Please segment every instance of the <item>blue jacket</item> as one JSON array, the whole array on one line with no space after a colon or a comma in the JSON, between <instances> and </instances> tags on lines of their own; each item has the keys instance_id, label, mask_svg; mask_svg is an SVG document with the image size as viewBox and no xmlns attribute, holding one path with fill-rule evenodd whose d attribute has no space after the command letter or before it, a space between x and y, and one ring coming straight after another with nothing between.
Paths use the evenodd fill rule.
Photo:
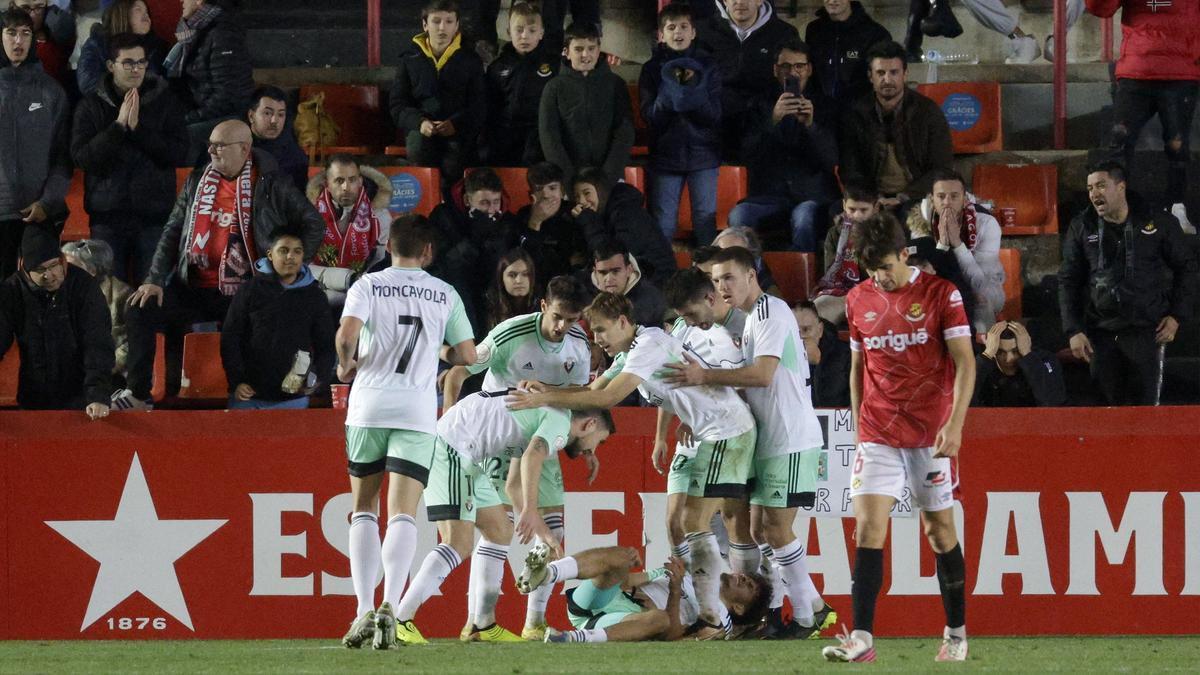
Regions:
<instances>
[{"instance_id":1,"label":"blue jacket","mask_svg":"<svg viewBox=\"0 0 1200 675\"><path fill-rule=\"evenodd\" d=\"M650 168L658 171L681 173L718 167L720 163L721 77L716 61L694 45L684 52L677 52L659 44L649 61L644 65L639 78L639 97L642 117L650 127ZM680 83L674 74L679 67L696 71L694 79L685 85Z\"/></svg>"}]
</instances>

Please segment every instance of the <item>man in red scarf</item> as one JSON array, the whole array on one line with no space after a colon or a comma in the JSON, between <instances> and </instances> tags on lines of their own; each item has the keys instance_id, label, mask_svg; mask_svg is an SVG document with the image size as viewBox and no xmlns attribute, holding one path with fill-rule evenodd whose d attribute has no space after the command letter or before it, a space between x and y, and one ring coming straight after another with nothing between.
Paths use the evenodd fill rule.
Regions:
<instances>
[{"instance_id":1,"label":"man in red scarf","mask_svg":"<svg viewBox=\"0 0 1200 675\"><path fill-rule=\"evenodd\" d=\"M328 158L324 170L310 179L305 194L316 207L324 222L324 237L310 268L332 305L339 307L344 304L346 291L355 279L386 255L387 225L392 220L387 209L393 192L389 179L376 169L360 164L351 155L337 154ZM370 196L368 181L375 186L374 198Z\"/></svg>"},{"instance_id":2,"label":"man in red scarf","mask_svg":"<svg viewBox=\"0 0 1200 675\"><path fill-rule=\"evenodd\" d=\"M246 122L231 120L218 124L209 135L209 165L193 170L179 195L153 257L150 270L141 286L130 296L129 327L128 389L113 399L117 407L144 407L149 399L156 332L167 333L169 351L181 343L182 336L193 324L224 321L232 297L252 274L254 262L264 253L270 232L285 225L301 230L306 259L311 259L321 241L324 226L318 213L267 153L252 150L252 133ZM178 372L168 372L168 393L178 386Z\"/></svg>"},{"instance_id":3,"label":"man in red scarf","mask_svg":"<svg viewBox=\"0 0 1200 675\"><path fill-rule=\"evenodd\" d=\"M853 227L879 212L877 191L857 185L849 184L843 188L843 211L834 217L832 225L827 232L824 244L824 263L826 270L818 283L817 290L812 299L818 316L836 326L841 325L845 320L845 295L864 278L854 255L854 245L851 238Z\"/></svg>"}]
</instances>

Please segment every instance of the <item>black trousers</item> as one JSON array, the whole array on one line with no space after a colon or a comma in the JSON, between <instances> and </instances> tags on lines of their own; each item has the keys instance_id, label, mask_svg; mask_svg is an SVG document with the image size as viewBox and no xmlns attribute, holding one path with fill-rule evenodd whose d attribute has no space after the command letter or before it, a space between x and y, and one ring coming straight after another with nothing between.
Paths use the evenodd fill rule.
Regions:
<instances>
[{"instance_id":1,"label":"black trousers","mask_svg":"<svg viewBox=\"0 0 1200 675\"><path fill-rule=\"evenodd\" d=\"M19 220L10 220L0 221L0 281L6 279L16 271L20 245L26 223Z\"/></svg>"},{"instance_id":2,"label":"black trousers","mask_svg":"<svg viewBox=\"0 0 1200 675\"><path fill-rule=\"evenodd\" d=\"M1186 189L1186 171L1189 158L1189 139L1200 81L1163 81L1118 79L1114 94L1114 118L1108 141L1108 152L1113 158L1122 160L1127 168L1131 168L1133 151L1141 132L1150 119L1158 114L1162 127L1164 148L1168 162L1167 183L1165 196L1168 204L1183 203Z\"/></svg>"},{"instance_id":3,"label":"black trousers","mask_svg":"<svg viewBox=\"0 0 1200 675\"><path fill-rule=\"evenodd\" d=\"M225 320L231 299L215 289L195 289L173 277L164 290L162 307L151 299L144 308L130 307L127 313L129 351L127 361L127 386L137 398L149 400L152 384L153 366L156 350L156 332L165 333L167 356L167 393L172 394L178 391L183 337L194 323Z\"/></svg>"},{"instance_id":4,"label":"black trousers","mask_svg":"<svg viewBox=\"0 0 1200 675\"><path fill-rule=\"evenodd\" d=\"M1109 405L1155 406L1159 404L1163 373L1164 345L1156 344L1154 327L1139 327L1114 332L1097 329L1087 330L1087 336L1092 345L1094 352L1090 366L1091 376Z\"/></svg>"}]
</instances>

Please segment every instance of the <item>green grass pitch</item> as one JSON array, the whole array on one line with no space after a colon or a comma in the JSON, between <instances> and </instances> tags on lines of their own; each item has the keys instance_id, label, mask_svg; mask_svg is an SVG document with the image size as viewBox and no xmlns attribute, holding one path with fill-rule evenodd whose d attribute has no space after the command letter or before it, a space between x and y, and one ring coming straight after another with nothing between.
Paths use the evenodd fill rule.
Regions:
<instances>
[{"instance_id":1,"label":"green grass pitch","mask_svg":"<svg viewBox=\"0 0 1200 675\"><path fill-rule=\"evenodd\" d=\"M828 664L820 658L820 648L830 641L699 643L695 642L587 645L493 644L462 645L452 640L382 652L343 649L333 641L244 641L0 642L0 673L131 672L174 673L214 672L229 673L342 673L346 672L512 674L527 673L713 673L752 672L770 675L818 671L925 672L948 669L989 672L1200 672L1200 637L1125 637L1119 638L971 638L969 659L965 665L933 663L939 642L933 639L879 639L877 663L860 665Z\"/></svg>"}]
</instances>

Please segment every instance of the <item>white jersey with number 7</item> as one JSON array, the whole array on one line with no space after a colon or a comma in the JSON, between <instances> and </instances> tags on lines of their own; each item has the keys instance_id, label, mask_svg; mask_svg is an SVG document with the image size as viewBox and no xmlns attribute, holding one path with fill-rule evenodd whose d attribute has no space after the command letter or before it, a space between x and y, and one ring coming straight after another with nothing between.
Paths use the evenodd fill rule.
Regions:
<instances>
[{"instance_id":1,"label":"white jersey with number 7","mask_svg":"<svg viewBox=\"0 0 1200 675\"><path fill-rule=\"evenodd\" d=\"M393 267L382 271L363 275L349 290L342 316L363 320L358 349L358 367L349 398L346 424L352 426L412 430L431 433L436 432L437 412L436 385L440 347L444 342L453 345L472 338L473 333L461 299L452 286L420 269Z\"/></svg>"}]
</instances>

